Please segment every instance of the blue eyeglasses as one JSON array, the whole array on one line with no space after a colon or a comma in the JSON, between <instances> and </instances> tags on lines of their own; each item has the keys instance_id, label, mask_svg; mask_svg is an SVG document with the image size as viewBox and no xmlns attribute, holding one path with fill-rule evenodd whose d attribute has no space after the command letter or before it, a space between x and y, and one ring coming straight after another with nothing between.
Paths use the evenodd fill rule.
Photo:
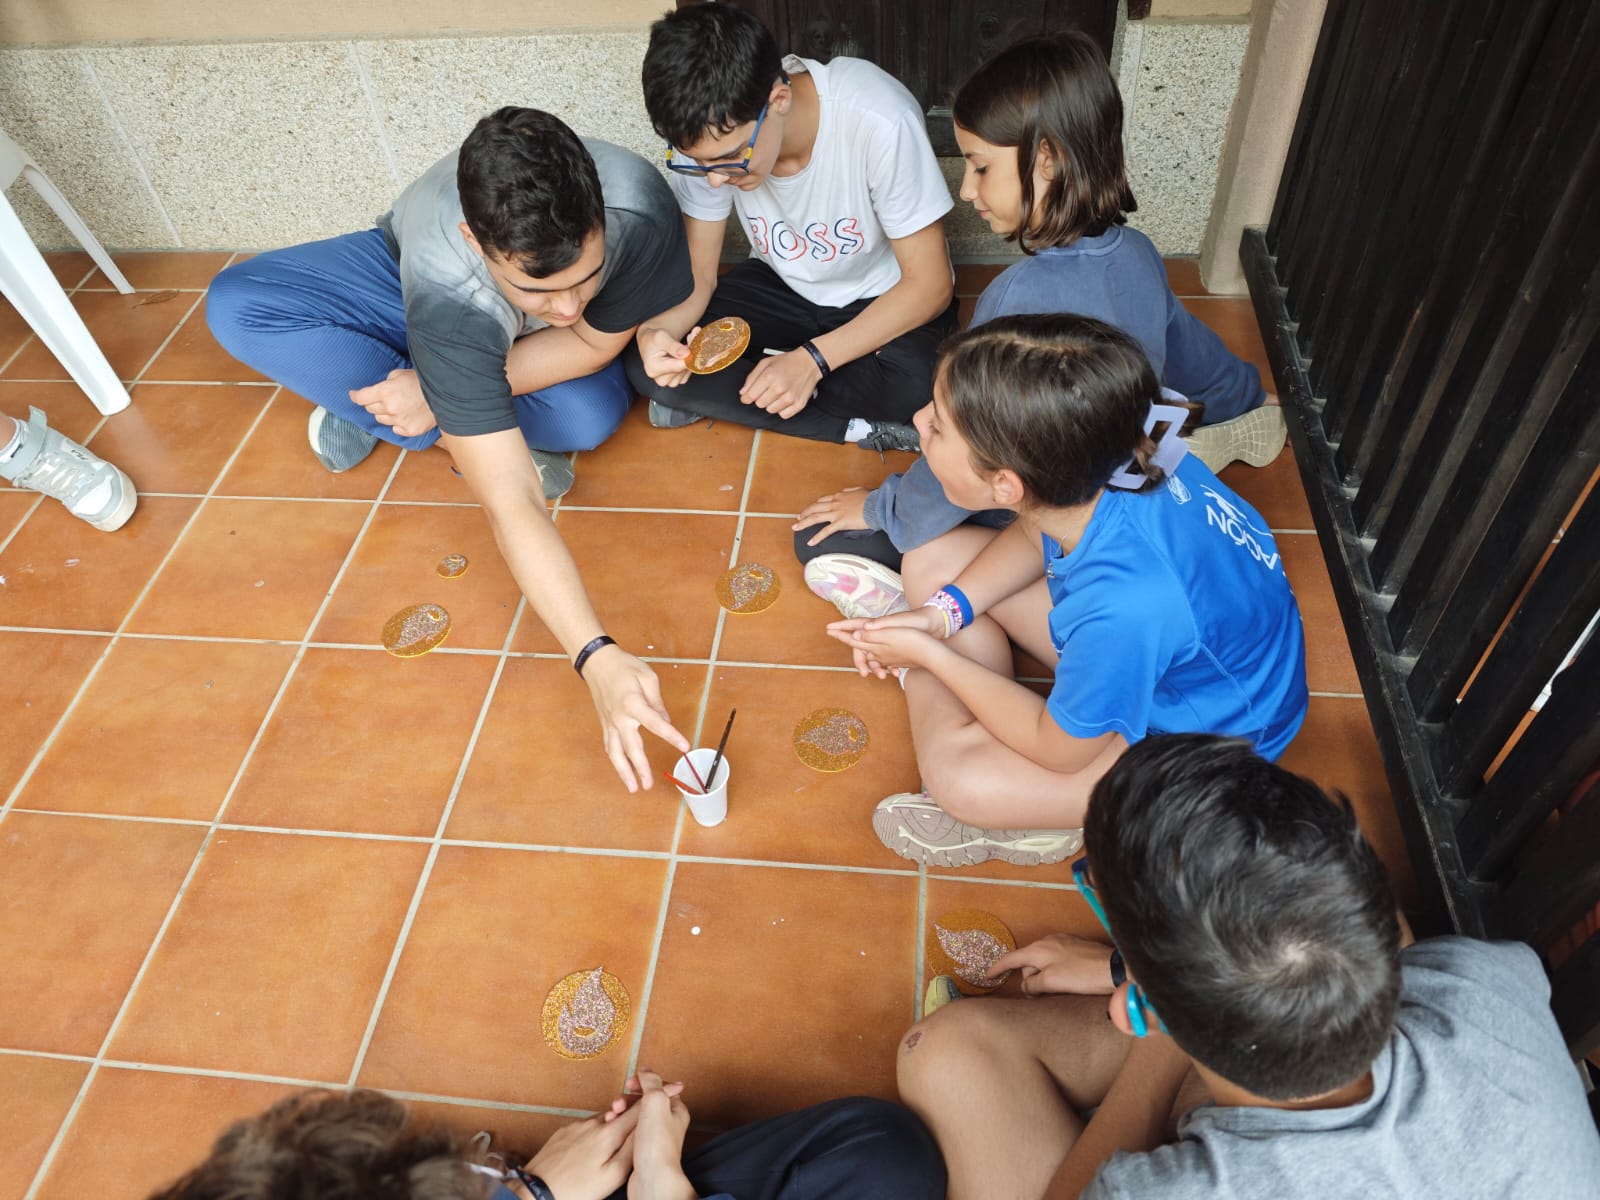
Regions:
<instances>
[{"instance_id":1,"label":"blue eyeglasses","mask_svg":"<svg viewBox=\"0 0 1600 1200\"><path fill-rule=\"evenodd\" d=\"M1137 983L1130 981L1126 994L1126 1005L1130 1028L1136 1037L1146 1037L1149 1032L1149 1021L1153 1020L1163 1033L1168 1031L1156 1010ZM1091 880L1088 856L1084 856L1073 862L1072 870L1074 882L1109 936L1111 931L1106 914L1098 898Z\"/></svg>"},{"instance_id":2,"label":"blue eyeglasses","mask_svg":"<svg viewBox=\"0 0 1600 1200\"><path fill-rule=\"evenodd\" d=\"M755 144L768 109L768 104L764 104L759 113L750 139L742 149L733 159L707 165L695 163L680 163L675 160L673 147L669 144L666 150L666 165L669 170L680 173L695 175L716 174L726 176L737 176L748 174Z\"/></svg>"}]
</instances>

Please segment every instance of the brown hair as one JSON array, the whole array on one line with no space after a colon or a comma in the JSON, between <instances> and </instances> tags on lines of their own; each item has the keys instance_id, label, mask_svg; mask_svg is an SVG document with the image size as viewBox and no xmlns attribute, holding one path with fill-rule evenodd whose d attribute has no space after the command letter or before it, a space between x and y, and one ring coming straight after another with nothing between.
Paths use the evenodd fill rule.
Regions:
<instances>
[{"instance_id":1,"label":"brown hair","mask_svg":"<svg viewBox=\"0 0 1600 1200\"><path fill-rule=\"evenodd\" d=\"M150 1200L485 1200L493 1181L470 1170L462 1142L450 1131L440 1128L417 1130L410 1127L408 1110L401 1102L374 1090L355 1090L348 1093L309 1091L290 1096L259 1115L236 1122L217 1140L208 1158L179 1180L154 1194Z\"/></svg>"},{"instance_id":2,"label":"brown hair","mask_svg":"<svg viewBox=\"0 0 1600 1200\"><path fill-rule=\"evenodd\" d=\"M1070 313L1007 315L951 337L941 346L938 369L948 400L950 418L969 445L972 464L980 473L1009 469L1017 474L1031 504L1063 508L1091 501L1118 468L1132 460L1132 470L1145 476L1144 492L1165 481L1163 470L1154 464L1155 443L1143 429L1151 404L1159 398L1159 388L1148 360L1138 343L1112 325Z\"/></svg>"},{"instance_id":3,"label":"brown hair","mask_svg":"<svg viewBox=\"0 0 1600 1200\"><path fill-rule=\"evenodd\" d=\"M1112 224L1122 224L1137 205L1126 175L1123 142L1123 109L1120 94L1098 45L1085 33L1073 31L1025 39L1000 52L981 66L958 91L951 106L955 123L995 146L1016 146L1022 199L1021 220L1006 240L1015 240L1024 253L1033 254L1038 247L1067 246L1082 236L1101 236ZM1034 167L1042 146L1047 146L1056 168L1043 197L1033 196Z\"/></svg>"}]
</instances>

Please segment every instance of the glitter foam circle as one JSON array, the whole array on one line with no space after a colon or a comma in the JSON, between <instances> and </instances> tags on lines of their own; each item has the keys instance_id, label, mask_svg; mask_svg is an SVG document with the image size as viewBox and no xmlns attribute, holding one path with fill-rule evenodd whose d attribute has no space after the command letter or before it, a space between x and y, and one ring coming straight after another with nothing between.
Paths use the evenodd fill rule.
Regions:
<instances>
[{"instance_id":1,"label":"glitter foam circle","mask_svg":"<svg viewBox=\"0 0 1600 1200\"><path fill-rule=\"evenodd\" d=\"M451 628L450 614L441 606L431 603L420 603L404 608L389 618L382 631L382 643L388 652L398 657L414 657L428 652L444 642Z\"/></svg>"},{"instance_id":2,"label":"glitter foam circle","mask_svg":"<svg viewBox=\"0 0 1600 1200\"><path fill-rule=\"evenodd\" d=\"M841 708L823 708L812 711L794 727L792 739L795 751L802 762L816 770L827 773L843 771L858 762L868 749L869 739L867 726L856 714Z\"/></svg>"},{"instance_id":3,"label":"glitter foam circle","mask_svg":"<svg viewBox=\"0 0 1600 1200\"><path fill-rule=\"evenodd\" d=\"M766 610L776 602L781 592L781 585L774 570L760 563L746 563L729 569L717 579L716 592L719 603L725 610L738 615L752 615Z\"/></svg>"},{"instance_id":4,"label":"glitter foam circle","mask_svg":"<svg viewBox=\"0 0 1600 1200\"><path fill-rule=\"evenodd\" d=\"M467 572L469 564L467 557L460 554L451 554L444 557L437 566L437 573L441 578L448 579L459 578Z\"/></svg>"},{"instance_id":5,"label":"glitter foam circle","mask_svg":"<svg viewBox=\"0 0 1600 1200\"><path fill-rule=\"evenodd\" d=\"M987 911L976 909L959 909L946 914L930 924L925 937L926 957L930 973L951 975L960 991L970 996L997 988L1009 975L1009 971L990 981L984 973L994 960L1016 948L1015 939L1003 922Z\"/></svg>"},{"instance_id":6,"label":"glitter foam circle","mask_svg":"<svg viewBox=\"0 0 1600 1200\"><path fill-rule=\"evenodd\" d=\"M547 996L541 1013L541 1034L550 1049L565 1058L579 1060L597 1057L619 1041L627 1026L631 1010L630 998L625 987L618 978L598 968L572 972L556 983Z\"/></svg>"},{"instance_id":7,"label":"glitter foam circle","mask_svg":"<svg viewBox=\"0 0 1600 1200\"><path fill-rule=\"evenodd\" d=\"M690 354L686 362L687 369L693 374L709 374L722 370L738 359L750 342L751 328L744 319L737 317L724 317L705 325L689 345Z\"/></svg>"}]
</instances>

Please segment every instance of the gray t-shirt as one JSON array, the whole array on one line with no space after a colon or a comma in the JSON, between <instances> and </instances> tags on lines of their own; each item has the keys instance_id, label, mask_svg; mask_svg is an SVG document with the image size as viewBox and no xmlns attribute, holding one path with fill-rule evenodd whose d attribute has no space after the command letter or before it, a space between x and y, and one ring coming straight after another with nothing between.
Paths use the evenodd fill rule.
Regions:
<instances>
[{"instance_id":1,"label":"gray t-shirt","mask_svg":"<svg viewBox=\"0 0 1600 1200\"><path fill-rule=\"evenodd\" d=\"M1396 1031L1373 1065L1373 1094L1361 1103L1338 1109L1306 1111L1204 1106L1181 1121L1178 1141L1148 1153L1115 1155L1084 1193L1085 1200L1227 1197L1231 1200L1273 1200L1398 1197L1408 1200L1577 1200L1600 1195L1600 1144L1578 1076L1548 1007L1549 985L1536 955L1522 943L1489 943L1448 936L1414 944L1402 954L1402 989Z\"/></svg>"},{"instance_id":2,"label":"gray t-shirt","mask_svg":"<svg viewBox=\"0 0 1600 1200\"><path fill-rule=\"evenodd\" d=\"M463 218L456 182L458 152L451 152L410 185L379 222L400 267L409 350L425 396L441 430L452 435L486 434L517 427L512 393L504 369L512 342L547 325L521 312L506 299L459 228ZM620 333L684 301L692 291L693 279L681 213L661 173L637 154L598 139L582 139L596 165L605 205L605 255L599 289L584 311L584 319L599 332Z\"/></svg>"}]
</instances>

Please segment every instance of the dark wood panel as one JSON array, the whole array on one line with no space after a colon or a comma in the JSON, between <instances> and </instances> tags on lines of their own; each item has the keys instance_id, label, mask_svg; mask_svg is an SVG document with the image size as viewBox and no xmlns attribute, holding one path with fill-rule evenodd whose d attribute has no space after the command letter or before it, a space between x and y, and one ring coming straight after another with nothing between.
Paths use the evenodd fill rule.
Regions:
<instances>
[{"instance_id":1,"label":"dark wood panel","mask_svg":"<svg viewBox=\"0 0 1600 1200\"><path fill-rule=\"evenodd\" d=\"M1109 59L1116 18L1117 0L926 0L925 4L899 0L736 0L737 6L758 16L772 31L782 50L822 61L838 56L865 58L877 63L907 86L923 107L936 153L957 156L948 101L961 84L989 57L1020 38L1043 32L1080 29L1093 36ZM679 0L679 7L701 0Z\"/></svg>"}]
</instances>

